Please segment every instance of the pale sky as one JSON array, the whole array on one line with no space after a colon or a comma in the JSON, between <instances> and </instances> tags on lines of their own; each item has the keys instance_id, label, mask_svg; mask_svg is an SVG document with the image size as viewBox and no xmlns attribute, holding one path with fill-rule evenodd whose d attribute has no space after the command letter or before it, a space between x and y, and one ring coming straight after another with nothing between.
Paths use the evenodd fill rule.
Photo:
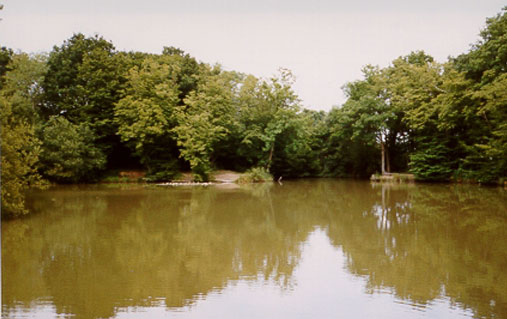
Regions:
<instances>
[{"instance_id":1,"label":"pale sky","mask_svg":"<svg viewBox=\"0 0 507 319\"><path fill-rule=\"evenodd\" d=\"M4 7L0 14L0 45L27 52L49 52L54 45L60 45L75 33L81 32L87 35L99 34L113 43L118 50L160 53L165 45L179 47L200 61L212 64L219 63L226 69L248 73L263 77L274 75L280 67L290 69L296 76L295 88L305 107L318 110L328 110L334 105L341 105L345 100L341 88L345 83L361 78L361 67L367 64L386 66L394 59L416 50L423 50L441 62L452 56L467 52L471 44L475 43L487 17L496 16L505 4L504 0L429 0L421 1L399 0L333 0L289 0L271 1L211 0L207 1L187 0L89 0L85 1L59 0L0 0Z\"/></svg>"}]
</instances>

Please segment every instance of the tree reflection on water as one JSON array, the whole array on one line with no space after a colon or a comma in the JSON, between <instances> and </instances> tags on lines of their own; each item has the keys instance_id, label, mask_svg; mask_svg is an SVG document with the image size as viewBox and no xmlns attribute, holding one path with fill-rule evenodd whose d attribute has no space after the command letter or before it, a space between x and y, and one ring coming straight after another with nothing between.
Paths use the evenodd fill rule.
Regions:
<instances>
[{"instance_id":1,"label":"tree reflection on water","mask_svg":"<svg viewBox=\"0 0 507 319\"><path fill-rule=\"evenodd\" d=\"M424 307L440 297L448 297L451 303L472 311L478 317L494 318L507 317L507 249L506 193L502 189L454 185L373 185L363 182L327 180L305 180L228 189L195 187L166 189L135 186L118 189L101 186L61 187L30 195L30 205L35 213L24 219L4 221L2 225L2 313L7 315L21 305L27 309L38 300L49 298L59 314L72 314L79 318L113 317L118 308L160 305L170 308L191 307L194 302L239 280L263 280L277 285L283 290L297 289L294 271L301 260L301 248L314 228L324 229L333 245L341 248L346 257L346 268L349 273L365 278L367 293L379 293L388 289L398 298Z\"/></svg>"}]
</instances>

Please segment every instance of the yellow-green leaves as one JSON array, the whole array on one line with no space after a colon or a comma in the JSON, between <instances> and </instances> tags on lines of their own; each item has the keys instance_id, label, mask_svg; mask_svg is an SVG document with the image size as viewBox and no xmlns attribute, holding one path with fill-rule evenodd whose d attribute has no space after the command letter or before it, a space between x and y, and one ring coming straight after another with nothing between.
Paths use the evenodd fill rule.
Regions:
<instances>
[{"instance_id":1,"label":"yellow-green leaves","mask_svg":"<svg viewBox=\"0 0 507 319\"><path fill-rule=\"evenodd\" d=\"M177 142L180 149L181 157L188 161L194 174L194 179L201 181L206 181L211 168L211 156L215 148L233 129L235 125L233 98L236 85L235 78L229 73L221 71L217 66L213 69L209 69L204 72L196 91L192 91L185 100L185 108L178 109L176 113L177 125L174 129L177 137Z\"/></svg>"},{"instance_id":2,"label":"yellow-green leaves","mask_svg":"<svg viewBox=\"0 0 507 319\"><path fill-rule=\"evenodd\" d=\"M3 215L18 215L27 213L24 203L24 193L30 187L42 186L43 184L41 177L37 171L37 167L40 150L40 142L35 136L33 126L13 114L11 105L9 100L0 94L0 115L1 125L0 129L1 151L1 207Z\"/></svg>"},{"instance_id":3,"label":"yellow-green leaves","mask_svg":"<svg viewBox=\"0 0 507 319\"><path fill-rule=\"evenodd\" d=\"M178 94L180 93L176 79L179 69L170 56L164 56L157 58L149 57L145 59L140 67L135 67L130 70L128 77L128 85L125 96L116 104L114 121L118 127L118 133L123 141L130 145L135 152L142 160L147 161L152 147L158 147L153 144L162 139L172 139L171 131L176 123L174 113L178 106Z\"/></svg>"}]
</instances>

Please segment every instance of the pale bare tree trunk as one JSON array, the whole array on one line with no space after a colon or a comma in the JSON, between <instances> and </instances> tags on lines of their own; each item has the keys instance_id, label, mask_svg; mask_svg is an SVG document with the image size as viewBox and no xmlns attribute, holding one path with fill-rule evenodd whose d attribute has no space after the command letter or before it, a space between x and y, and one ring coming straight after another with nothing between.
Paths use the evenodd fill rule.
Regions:
<instances>
[{"instance_id":1,"label":"pale bare tree trunk","mask_svg":"<svg viewBox=\"0 0 507 319\"><path fill-rule=\"evenodd\" d=\"M390 163L390 158L389 149L385 149L385 154L386 168L386 172L389 173L391 172Z\"/></svg>"},{"instance_id":2,"label":"pale bare tree trunk","mask_svg":"<svg viewBox=\"0 0 507 319\"><path fill-rule=\"evenodd\" d=\"M384 175L386 171L385 170L385 145L383 141L380 142L381 146L381 171L382 175Z\"/></svg>"}]
</instances>

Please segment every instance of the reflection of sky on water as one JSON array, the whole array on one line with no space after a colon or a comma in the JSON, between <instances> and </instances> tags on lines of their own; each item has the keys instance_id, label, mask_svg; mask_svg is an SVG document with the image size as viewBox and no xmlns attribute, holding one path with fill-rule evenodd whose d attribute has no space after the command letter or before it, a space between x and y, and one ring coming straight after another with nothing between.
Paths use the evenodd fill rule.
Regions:
<instances>
[{"instance_id":1,"label":"reflection of sky on water","mask_svg":"<svg viewBox=\"0 0 507 319\"><path fill-rule=\"evenodd\" d=\"M308 240L304 243L301 261L293 275L295 283L291 290L283 289L274 282L242 280L232 282L223 290L212 292L203 298L199 298L195 304L182 308L166 309L164 305L157 307L141 307L119 308L115 318L307 318L448 318L461 318L472 317L471 313L451 306L447 299L434 300L430 305L416 305L408 301L396 299L388 289L379 290L372 294L365 293L364 278L350 275L345 268L346 259L340 248L333 247L324 231L319 229L309 235Z\"/></svg>"}]
</instances>

